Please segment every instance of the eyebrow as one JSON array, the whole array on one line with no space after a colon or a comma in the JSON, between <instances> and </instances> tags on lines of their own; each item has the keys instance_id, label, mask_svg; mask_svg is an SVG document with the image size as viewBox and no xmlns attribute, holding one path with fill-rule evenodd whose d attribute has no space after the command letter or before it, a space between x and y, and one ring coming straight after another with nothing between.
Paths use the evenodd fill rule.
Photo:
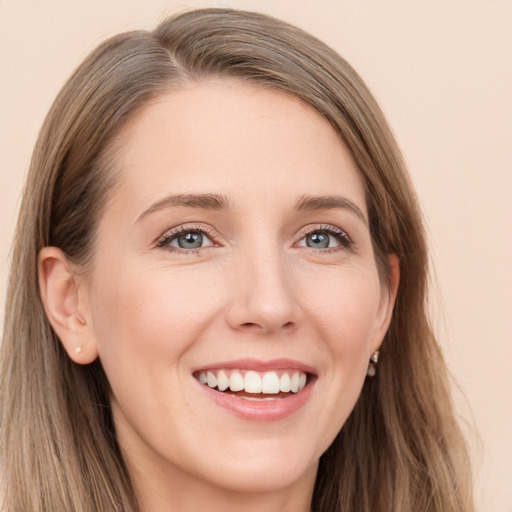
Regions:
<instances>
[{"instance_id":1,"label":"eyebrow","mask_svg":"<svg viewBox=\"0 0 512 512\"><path fill-rule=\"evenodd\" d=\"M229 202L225 196L216 194L179 194L175 195L170 195L154 203L138 217L137 222L139 222L152 213L165 209L175 207L181 207L196 208L215 211L228 209Z\"/></svg>"},{"instance_id":2,"label":"eyebrow","mask_svg":"<svg viewBox=\"0 0 512 512\"><path fill-rule=\"evenodd\" d=\"M210 194L184 194L170 195L154 203L137 218L137 223L141 221L150 214L165 209L175 207L182 207L195 208L214 211L226 210L229 209L229 202L225 195ZM315 211L335 209L345 209L351 211L361 220L366 224L369 224L361 209L350 200L342 196L336 195L314 196L306 194L300 197L294 205L294 209L298 211Z\"/></svg>"},{"instance_id":3,"label":"eyebrow","mask_svg":"<svg viewBox=\"0 0 512 512\"><path fill-rule=\"evenodd\" d=\"M295 209L301 211L306 211L338 209L345 209L352 212L364 223L368 226L368 222L363 212L357 205L347 198L342 196L336 195L315 196L309 195L303 195L295 204Z\"/></svg>"}]
</instances>

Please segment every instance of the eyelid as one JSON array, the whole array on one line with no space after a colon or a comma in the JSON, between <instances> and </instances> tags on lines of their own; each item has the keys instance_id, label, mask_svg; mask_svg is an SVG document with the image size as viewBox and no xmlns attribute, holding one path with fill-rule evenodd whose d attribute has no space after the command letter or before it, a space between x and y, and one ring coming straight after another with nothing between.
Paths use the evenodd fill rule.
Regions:
<instances>
[{"instance_id":1,"label":"eyelid","mask_svg":"<svg viewBox=\"0 0 512 512\"><path fill-rule=\"evenodd\" d=\"M212 227L204 224L192 223L185 223L166 230L155 242L156 247L172 252L183 253L194 253L198 251L221 245L218 241L219 236ZM192 249L184 249L169 245L171 241L181 234L190 232L197 232L201 233L211 240L212 244L209 246Z\"/></svg>"},{"instance_id":2,"label":"eyelid","mask_svg":"<svg viewBox=\"0 0 512 512\"><path fill-rule=\"evenodd\" d=\"M352 239L345 230L330 224L322 224L312 225L310 224L301 228L293 245L295 245L308 235L317 232L325 232L339 239L340 245L335 247L321 249L309 248L315 251L328 252L350 249L354 243Z\"/></svg>"}]
</instances>

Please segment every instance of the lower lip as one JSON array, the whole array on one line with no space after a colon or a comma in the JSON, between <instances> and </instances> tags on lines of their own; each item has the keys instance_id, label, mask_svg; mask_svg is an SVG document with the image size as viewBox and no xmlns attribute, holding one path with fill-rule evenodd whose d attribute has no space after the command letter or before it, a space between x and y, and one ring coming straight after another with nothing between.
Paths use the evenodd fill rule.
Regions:
<instances>
[{"instance_id":1,"label":"lower lip","mask_svg":"<svg viewBox=\"0 0 512 512\"><path fill-rule=\"evenodd\" d=\"M234 395L217 391L207 386L196 381L203 391L215 404L228 410L238 417L248 421L259 422L269 422L281 420L293 414L303 407L310 397L314 382L310 382L300 391L285 398L273 400L252 401L244 399Z\"/></svg>"}]
</instances>

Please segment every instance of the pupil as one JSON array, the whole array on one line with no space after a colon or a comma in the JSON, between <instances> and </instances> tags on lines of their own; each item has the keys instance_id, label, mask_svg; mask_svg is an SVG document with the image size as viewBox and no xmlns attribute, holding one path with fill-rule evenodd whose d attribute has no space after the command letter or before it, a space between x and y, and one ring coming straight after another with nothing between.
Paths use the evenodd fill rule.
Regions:
<instances>
[{"instance_id":1,"label":"pupil","mask_svg":"<svg viewBox=\"0 0 512 512\"><path fill-rule=\"evenodd\" d=\"M190 232L185 234L178 237L178 245L182 248L201 248L203 241L203 234L196 232Z\"/></svg>"},{"instance_id":2,"label":"pupil","mask_svg":"<svg viewBox=\"0 0 512 512\"><path fill-rule=\"evenodd\" d=\"M321 248L327 248L329 245L329 236L324 233L319 232L311 234L307 238L307 242L308 247Z\"/></svg>"}]
</instances>

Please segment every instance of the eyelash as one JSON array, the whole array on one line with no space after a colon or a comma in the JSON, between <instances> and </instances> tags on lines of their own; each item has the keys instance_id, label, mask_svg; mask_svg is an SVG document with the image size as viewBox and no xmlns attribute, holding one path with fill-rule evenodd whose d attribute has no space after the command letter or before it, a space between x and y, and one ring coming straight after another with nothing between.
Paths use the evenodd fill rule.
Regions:
<instances>
[{"instance_id":1,"label":"eyelash","mask_svg":"<svg viewBox=\"0 0 512 512\"><path fill-rule=\"evenodd\" d=\"M318 233L325 233L335 238L339 242L340 246L331 247L320 249L314 248L310 248L313 252L324 254L350 249L353 245L353 241L346 232L332 225L321 225L312 229L308 227L302 229L301 232L300 237L297 243L304 239L306 236Z\"/></svg>"},{"instance_id":2,"label":"eyelash","mask_svg":"<svg viewBox=\"0 0 512 512\"><path fill-rule=\"evenodd\" d=\"M185 225L187 226L180 226L166 233L157 243L157 247L173 252L185 254L194 254L202 250L212 247L218 246L219 244L215 242L216 237L212 229L205 226ZM213 243L209 246L197 248L187 249L171 246L171 242L181 235L189 233L199 233L207 237Z\"/></svg>"},{"instance_id":3,"label":"eyelash","mask_svg":"<svg viewBox=\"0 0 512 512\"><path fill-rule=\"evenodd\" d=\"M175 252L185 254L194 254L202 250L221 245L216 242L216 236L213 230L205 226L189 225L184 226L180 226L168 232L157 242L156 246L171 252ZM325 254L349 249L353 246L353 242L346 232L338 228L331 225L322 225L313 229L306 227L301 230L300 237L294 244L294 245L303 240L306 236L318 233L325 233L333 237L339 242L339 246L324 248L320 249L312 247L308 248L317 253ZM198 233L206 236L212 243L211 245L204 247L185 249L169 245L179 236L188 233Z\"/></svg>"}]
</instances>

